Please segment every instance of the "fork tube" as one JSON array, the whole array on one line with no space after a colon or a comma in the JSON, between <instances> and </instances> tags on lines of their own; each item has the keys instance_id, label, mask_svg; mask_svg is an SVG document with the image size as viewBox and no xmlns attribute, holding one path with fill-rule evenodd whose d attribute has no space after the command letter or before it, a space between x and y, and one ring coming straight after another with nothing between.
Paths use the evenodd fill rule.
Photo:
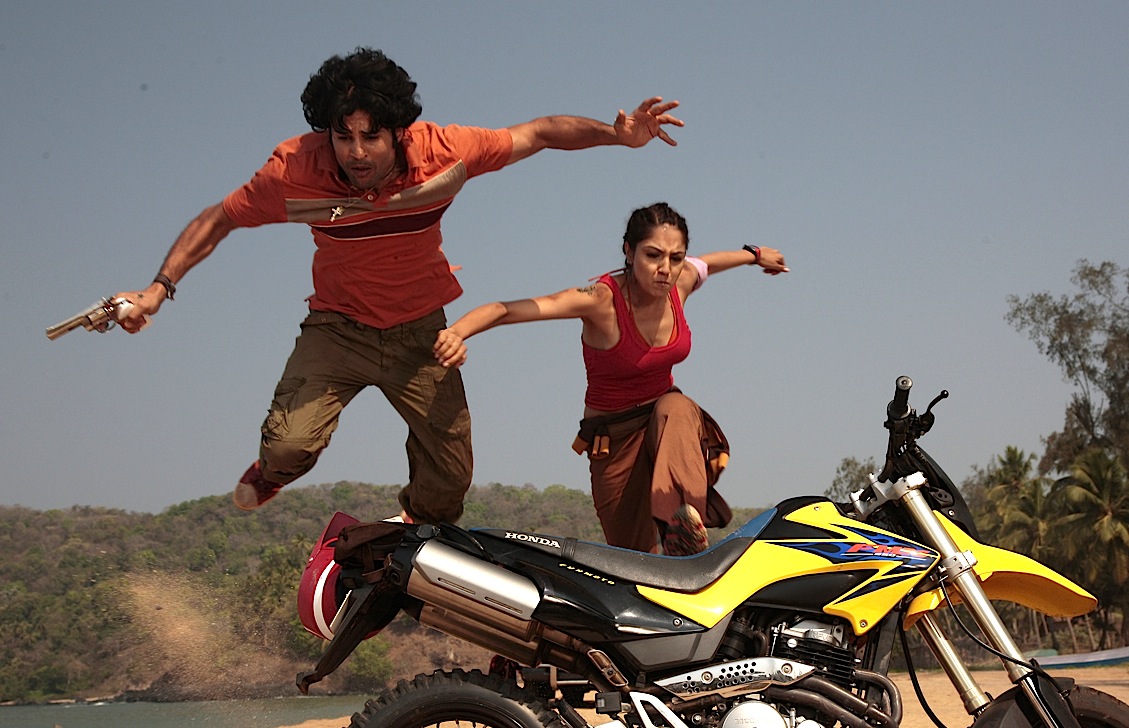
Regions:
<instances>
[{"instance_id":1,"label":"fork tube","mask_svg":"<svg viewBox=\"0 0 1129 728\"><path fill-rule=\"evenodd\" d=\"M993 648L1014 659L1023 660L1022 654L985 594L977 578L970 567L958 573L944 576L957 590L975 621ZM943 527L919 490L906 491L901 501L916 524L939 553L944 566L961 556L958 546ZM1016 682L1031 671L1005 660L1005 666L1013 682Z\"/></svg>"},{"instance_id":2,"label":"fork tube","mask_svg":"<svg viewBox=\"0 0 1129 728\"><path fill-rule=\"evenodd\" d=\"M1020 662L1024 661L1022 653L987 597L977 577L971 568L965 568L950 576L944 576L957 590L970 614L991 646L1002 654ZM962 552L941 524L919 489L913 488L903 493L900 500L913 520L925 537L940 554L943 563L951 564L958 563ZM1010 660L1002 660L1011 681L1025 692L1046 726L1058 726L1063 724L1051 711L1044 696L1040 695L1034 684L1035 679L1024 679L1033 674L1030 669Z\"/></svg>"},{"instance_id":3,"label":"fork tube","mask_svg":"<svg viewBox=\"0 0 1129 728\"><path fill-rule=\"evenodd\" d=\"M916 625L922 637L959 694L969 715L975 715L990 703L990 698L980 687L956 652L955 648L937 624L932 614L928 613L919 618Z\"/></svg>"}]
</instances>

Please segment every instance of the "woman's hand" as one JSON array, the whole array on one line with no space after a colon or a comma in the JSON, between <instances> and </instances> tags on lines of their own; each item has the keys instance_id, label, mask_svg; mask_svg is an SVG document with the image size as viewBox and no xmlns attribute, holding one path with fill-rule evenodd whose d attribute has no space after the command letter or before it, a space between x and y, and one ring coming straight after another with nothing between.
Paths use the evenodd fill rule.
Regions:
<instances>
[{"instance_id":1,"label":"woman's hand","mask_svg":"<svg viewBox=\"0 0 1129 728\"><path fill-rule=\"evenodd\" d=\"M756 264L762 267L765 274L776 275L790 271L786 265L782 253L776 249L761 246L759 249L759 255L757 259Z\"/></svg>"}]
</instances>

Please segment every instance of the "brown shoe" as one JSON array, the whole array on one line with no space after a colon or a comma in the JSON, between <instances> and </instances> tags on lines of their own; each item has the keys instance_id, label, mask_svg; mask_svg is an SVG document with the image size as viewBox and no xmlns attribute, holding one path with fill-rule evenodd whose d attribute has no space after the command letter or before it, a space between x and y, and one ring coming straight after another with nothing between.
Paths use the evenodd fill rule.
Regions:
<instances>
[{"instance_id":1,"label":"brown shoe","mask_svg":"<svg viewBox=\"0 0 1129 728\"><path fill-rule=\"evenodd\" d=\"M671 522L667 525L663 540L663 551L666 556L688 556L704 552L709 546L708 535L700 514L694 506L684 503L675 513Z\"/></svg>"},{"instance_id":2,"label":"brown shoe","mask_svg":"<svg viewBox=\"0 0 1129 728\"><path fill-rule=\"evenodd\" d=\"M248 469L237 484L231 498L237 508L247 511L255 510L276 495L283 485L265 480L258 459Z\"/></svg>"}]
</instances>

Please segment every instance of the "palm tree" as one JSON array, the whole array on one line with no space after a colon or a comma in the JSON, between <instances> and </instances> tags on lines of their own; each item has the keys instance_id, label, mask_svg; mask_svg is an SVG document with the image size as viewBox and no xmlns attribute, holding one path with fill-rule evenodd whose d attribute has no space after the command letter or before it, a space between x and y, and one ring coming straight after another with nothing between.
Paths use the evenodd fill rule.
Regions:
<instances>
[{"instance_id":1,"label":"palm tree","mask_svg":"<svg viewBox=\"0 0 1129 728\"><path fill-rule=\"evenodd\" d=\"M1036 456L1026 454L1023 450L1009 445L1002 456L997 456L995 463L991 464L983 474L977 488L980 502L977 517L978 526L986 538L991 541L999 541L1006 533L1005 522L1008 517L1008 512L1016 507L1017 499L1027 490L1032 482L1041 482L1040 479L1031 479ZM1027 553L1031 553L1023 548L1009 547Z\"/></svg>"},{"instance_id":2,"label":"palm tree","mask_svg":"<svg viewBox=\"0 0 1129 728\"><path fill-rule=\"evenodd\" d=\"M1062 511L1060 499L1048 486L1044 478L1035 478L1022 483L1011 493L1011 497L1000 506L1001 528L996 540L997 546L1028 555L1051 566L1056 561L1062 563L1063 559L1059 558L1058 535L1070 516Z\"/></svg>"},{"instance_id":3,"label":"palm tree","mask_svg":"<svg viewBox=\"0 0 1129 728\"><path fill-rule=\"evenodd\" d=\"M1064 552L1071 557L1093 587L1105 611L1117 609L1122 613L1121 644L1129 644L1129 621L1124 618L1129 610L1129 591L1125 588L1129 580L1129 478L1121 461L1108 450L1091 449L1079 456L1074 462L1071 475L1055 484L1070 512L1069 528L1064 531L1061 541Z\"/></svg>"},{"instance_id":4,"label":"palm tree","mask_svg":"<svg viewBox=\"0 0 1129 728\"><path fill-rule=\"evenodd\" d=\"M1059 535L1071 517L1062 507L1061 497L1050 486L1046 478L1031 477L1031 469L1035 459L1014 448L1009 448L1004 456L1000 458L995 485L988 488L986 495L997 523L994 541L1000 547L1025 554L1058 570L1064 566L1072 568L1058 547ZM1030 639L1036 647L1042 647L1041 634L1048 633L1054 648L1058 650L1059 644L1050 622L1033 610L1018 610L1029 615L1031 626ZM1074 634L1071 627L1071 642L1075 645Z\"/></svg>"}]
</instances>

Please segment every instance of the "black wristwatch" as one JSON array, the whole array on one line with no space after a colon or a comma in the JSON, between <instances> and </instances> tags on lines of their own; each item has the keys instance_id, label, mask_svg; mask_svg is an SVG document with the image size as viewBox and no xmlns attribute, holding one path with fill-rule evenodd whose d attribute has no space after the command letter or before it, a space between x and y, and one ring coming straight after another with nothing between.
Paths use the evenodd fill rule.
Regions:
<instances>
[{"instance_id":1,"label":"black wristwatch","mask_svg":"<svg viewBox=\"0 0 1129 728\"><path fill-rule=\"evenodd\" d=\"M751 245L744 245L743 249L753 254L754 258L753 262L749 265L755 265L759 264L760 256L760 251L759 247Z\"/></svg>"}]
</instances>

